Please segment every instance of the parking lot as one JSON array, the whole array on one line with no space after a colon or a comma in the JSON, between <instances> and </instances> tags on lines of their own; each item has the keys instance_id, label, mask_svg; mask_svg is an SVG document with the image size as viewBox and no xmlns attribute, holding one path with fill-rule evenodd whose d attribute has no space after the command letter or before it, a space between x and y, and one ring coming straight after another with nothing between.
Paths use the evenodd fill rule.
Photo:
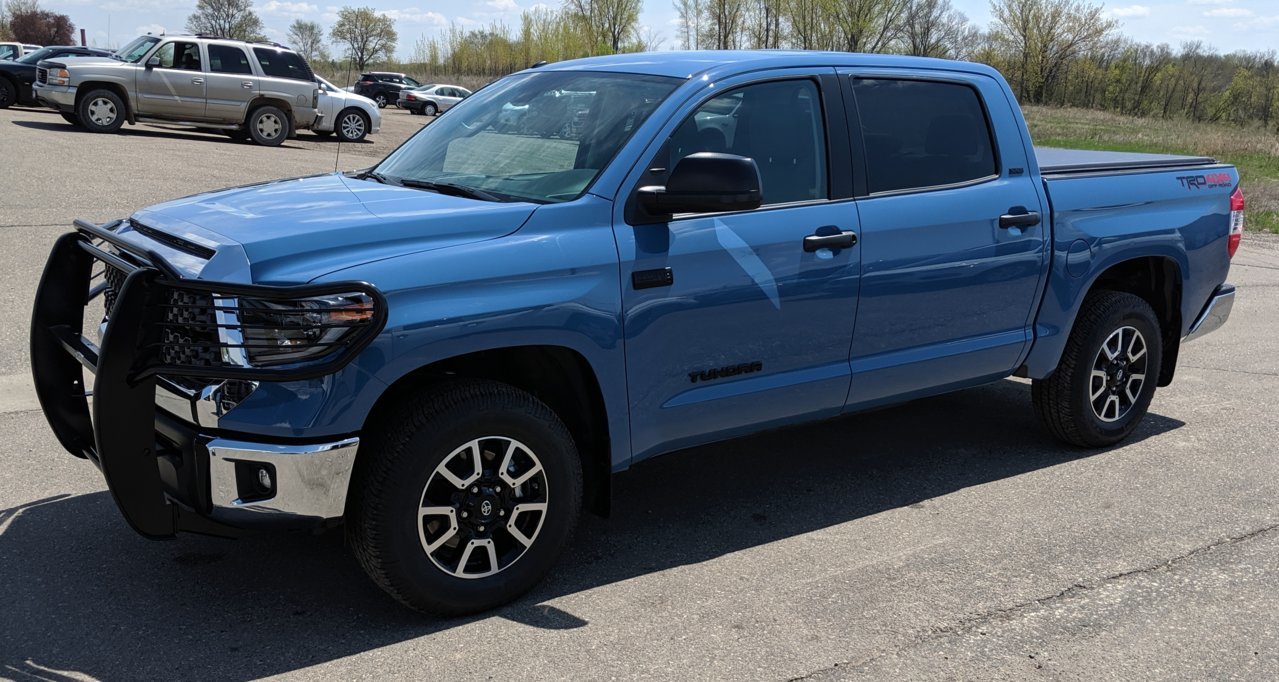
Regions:
<instances>
[{"instance_id":1,"label":"parking lot","mask_svg":"<svg viewBox=\"0 0 1279 682\"><path fill-rule=\"evenodd\" d=\"M64 453L50 433L30 391L26 343L31 301L48 249L76 216L103 222L164 199L232 185L368 166L428 120L386 108L381 133L360 144L342 144L303 133L276 149L183 130L133 125L110 137L80 132L49 111L0 109L0 158L5 171L0 197L0 302L14 317L0 329L0 679L241 679L274 676L322 679L1025 679L1279 679L1279 266L1279 239L1246 236L1230 274L1240 293L1228 326L1183 348L1176 382L1157 393L1148 418L1128 444L1103 452L1059 446L1033 420L1027 382L1012 380L875 412L692 450L644 464L616 480L611 518L586 517L559 569L530 595L494 613L443 621L407 612L371 585L343 546L341 533L274 535L233 541L193 536L151 543L127 529L94 466Z\"/></svg>"}]
</instances>

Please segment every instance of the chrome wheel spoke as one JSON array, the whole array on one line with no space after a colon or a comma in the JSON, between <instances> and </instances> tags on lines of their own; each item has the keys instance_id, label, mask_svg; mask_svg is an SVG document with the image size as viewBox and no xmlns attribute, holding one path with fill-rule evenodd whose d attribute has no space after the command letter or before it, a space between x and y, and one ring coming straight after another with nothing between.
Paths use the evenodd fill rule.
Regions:
<instances>
[{"instance_id":1,"label":"chrome wheel spoke","mask_svg":"<svg viewBox=\"0 0 1279 682\"><path fill-rule=\"evenodd\" d=\"M1104 371L1094 369L1091 373L1091 378L1094 388L1091 389L1090 399L1093 401L1097 400L1100 396L1106 392L1108 376Z\"/></svg>"},{"instance_id":2,"label":"chrome wheel spoke","mask_svg":"<svg viewBox=\"0 0 1279 682\"><path fill-rule=\"evenodd\" d=\"M1134 334L1128 345L1126 353L1129 362L1135 362L1146 354L1146 349L1143 337L1139 334Z\"/></svg>"},{"instance_id":3,"label":"chrome wheel spoke","mask_svg":"<svg viewBox=\"0 0 1279 682\"><path fill-rule=\"evenodd\" d=\"M425 507L420 510L419 527L419 537L423 548L429 556L457 534L459 529L456 514L456 510L452 507ZM448 529L433 540L428 540L426 536L426 523L433 518L447 518L449 525Z\"/></svg>"},{"instance_id":4,"label":"chrome wheel spoke","mask_svg":"<svg viewBox=\"0 0 1279 682\"><path fill-rule=\"evenodd\" d=\"M1145 374L1132 374L1127 381L1124 390L1128 399L1132 405L1136 403L1142 387L1144 383ZM1136 384L1135 390L1134 383Z\"/></svg>"},{"instance_id":5,"label":"chrome wheel spoke","mask_svg":"<svg viewBox=\"0 0 1279 682\"><path fill-rule=\"evenodd\" d=\"M453 572L458 577L476 578L494 574L499 570L495 546L491 539L472 539L466 546L456 568ZM465 570L473 554L477 548L482 548L487 554L488 567L486 571L469 573Z\"/></svg>"},{"instance_id":6,"label":"chrome wheel spoke","mask_svg":"<svg viewBox=\"0 0 1279 682\"><path fill-rule=\"evenodd\" d=\"M456 451L446 458L436 473L452 484L455 488L464 489L480 478L483 472L482 467L482 455L479 441L477 440L469 443ZM451 460L470 452L471 472L464 478L460 477L447 467Z\"/></svg>"}]
</instances>

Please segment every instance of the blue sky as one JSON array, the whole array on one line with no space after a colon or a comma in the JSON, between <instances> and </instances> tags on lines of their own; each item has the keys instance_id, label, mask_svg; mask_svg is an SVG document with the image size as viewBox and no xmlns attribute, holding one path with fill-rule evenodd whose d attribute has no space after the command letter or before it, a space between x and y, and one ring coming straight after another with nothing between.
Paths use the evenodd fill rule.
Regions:
<instances>
[{"instance_id":1,"label":"blue sky","mask_svg":"<svg viewBox=\"0 0 1279 682\"><path fill-rule=\"evenodd\" d=\"M1122 31L1137 40L1176 45L1188 40L1201 40L1221 51L1279 49L1279 0L1122 0L1106 4L1108 14L1122 22ZM194 10L195 0L41 0L45 8L69 14L77 28L85 28L91 44L119 46L141 32L182 32L186 16ZM498 20L515 27L521 10L553 0L351 0L351 4L372 6L395 20L400 39L400 55L406 58L418 36L436 34L453 22L463 27L482 26ZM323 0L255 0L255 7L264 22L269 37L284 43L288 25L297 17L319 21L327 27L333 22L338 6ZM646 0L640 22L665 38L664 49L677 48L674 13L669 0ZM953 4L975 22L984 26L990 22L989 0L952 0Z\"/></svg>"}]
</instances>

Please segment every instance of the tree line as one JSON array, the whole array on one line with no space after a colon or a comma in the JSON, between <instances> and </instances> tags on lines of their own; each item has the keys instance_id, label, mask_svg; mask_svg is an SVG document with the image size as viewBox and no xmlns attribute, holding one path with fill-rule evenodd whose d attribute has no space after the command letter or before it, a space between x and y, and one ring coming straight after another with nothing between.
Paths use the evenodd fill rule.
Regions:
<instances>
[{"instance_id":1,"label":"tree line","mask_svg":"<svg viewBox=\"0 0 1279 682\"><path fill-rule=\"evenodd\" d=\"M1022 103L1061 105L1108 110L1128 115L1274 125L1279 97L1279 62L1274 51L1220 54L1195 41L1176 47L1138 43L1119 34L1118 25L1092 0L990 0L993 21L985 28L973 23L947 0L672 0L678 18L673 47L684 49L755 49L786 48L887 53L969 60L989 64L1003 72ZM413 44L408 62L396 62L399 39L393 20L373 8L344 6L329 29L315 21L298 19L289 27L288 42L311 62L333 74L346 65L360 72L374 65L430 77L441 75L487 80L539 63L611 53L654 50L666 47L663 37L638 23L643 0L563 0L557 8L540 4L522 12L513 26L498 21L482 27L451 26L438 36L422 36ZM199 0L186 26L189 31L263 41L263 26L248 0ZM18 15L39 14L38 0L11 0L0 6L0 34L11 33Z\"/></svg>"}]
</instances>

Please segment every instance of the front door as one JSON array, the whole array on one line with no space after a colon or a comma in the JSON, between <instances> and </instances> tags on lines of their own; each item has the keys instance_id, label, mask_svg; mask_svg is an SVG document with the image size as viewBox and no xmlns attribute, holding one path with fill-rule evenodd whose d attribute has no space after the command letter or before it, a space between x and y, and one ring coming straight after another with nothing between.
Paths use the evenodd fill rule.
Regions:
<instances>
[{"instance_id":1,"label":"front door","mask_svg":"<svg viewBox=\"0 0 1279 682\"><path fill-rule=\"evenodd\" d=\"M662 184L667 171L684 156L701 151L725 152L755 159L760 172L764 205L756 210L706 215L678 215L667 222L632 225L619 218L614 227L622 257L624 326L634 461L664 451L723 438L804 417L837 413L843 404L849 381L848 353L857 302L860 251L858 247L805 249L805 236L857 232L858 219L850 188L831 180L833 163L847 165L847 144L827 146L829 120L846 128L836 80L792 71L785 77L750 76L750 84L715 83L715 92L691 103L670 125L674 129L634 186Z\"/></svg>"},{"instance_id":2,"label":"front door","mask_svg":"<svg viewBox=\"0 0 1279 682\"><path fill-rule=\"evenodd\" d=\"M146 61L147 66L137 74L138 112L145 116L159 116L180 120L198 120L204 118L206 101L206 79L200 45L195 42L173 40L161 44Z\"/></svg>"},{"instance_id":3,"label":"front door","mask_svg":"<svg viewBox=\"0 0 1279 682\"><path fill-rule=\"evenodd\" d=\"M862 224L863 272L860 301L851 355L853 376L848 409L861 408L1007 376L1016 368L1030 339L1033 314L1045 270L1047 218L1020 137L1013 132L1021 128L996 81L988 77L945 74L931 80L914 71L909 78L872 72L852 74L845 82L855 97L866 167L866 196L858 201Z\"/></svg>"}]
</instances>

